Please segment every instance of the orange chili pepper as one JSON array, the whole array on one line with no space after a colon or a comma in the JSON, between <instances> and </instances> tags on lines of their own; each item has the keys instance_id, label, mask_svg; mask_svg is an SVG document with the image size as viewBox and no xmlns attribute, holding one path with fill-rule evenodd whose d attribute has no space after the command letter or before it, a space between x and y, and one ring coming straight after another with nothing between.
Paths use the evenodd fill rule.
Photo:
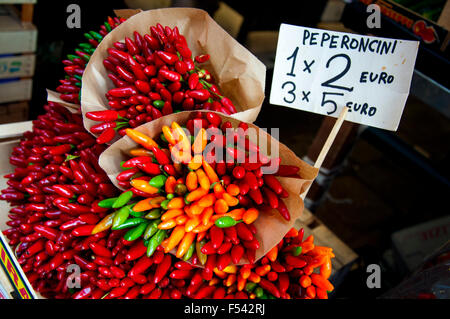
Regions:
<instances>
[{"instance_id":1,"label":"orange chili pepper","mask_svg":"<svg viewBox=\"0 0 450 319\"><path fill-rule=\"evenodd\" d=\"M316 296L316 288L314 286L310 286L306 288L306 295L312 299L314 299Z\"/></svg>"},{"instance_id":2,"label":"orange chili pepper","mask_svg":"<svg viewBox=\"0 0 450 319\"><path fill-rule=\"evenodd\" d=\"M173 162L179 164L183 163L184 164L188 164L191 160L191 154L192 153L181 150L179 150L177 146L173 146L169 145L169 147Z\"/></svg>"},{"instance_id":3,"label":"orange chili pepper","mask_svg":"<svg viewBox=\"0 0 450 319\"><path fill-rule=\"evenodd\" d=\"M183 257L186 253L194 240L196 235L195 233L188 232L187 234L186 232L178 247L176 254L176 257L179 258Z\"/></svg>"},{"instance_id":4,"label":"orange chili pepper","mask_svg":"<svg viewBox=\"0 0 450 319\"><path fill-rule=\"evenodd\" d=\"M314 241L314 236L313 235L309 235L305 240L305 242L308 242L313 243Z\"/></svg>"},{"instance_id":5,"label":"orange chili pepper","mask_svg":"<svg viewBox=\"0 0 450 319\"><path fill-rule=\"evenodd\" d=\"M228 274L222 271L218 270L218 269L216 266L213 270L213 271L219 278L224 279L228 277Z\"/></svg>"},{"instance_id":6,"label":"orange chili pepper","mask_svg":"<svg viewBox=\"0 0 450 319\"><path fill-rule=\"evenodd\" d=\"M151 204L150 203L151 198L147 198L140 201L133 206L133 211L138 212L140 212L148 210L152 208L153 208Z\"/></svg>"},{"instance_id":7,"label":"orange chili pepper","mask_svg":"<svg viewBox=\"0 0 450 319\"><path fill-rule=\"evenodd\" d=\"M171 199L167 205L167 208L170 209L180 209L184 207L185 205L184 199L181 197L173 197L175 198Z\"/></svg>"},{"instance_id":8,"label":"orange chili pepper","mask_svg":"<svg viewBox=\"0 0 450 319\"><path fill-rule=\"evenodd\" d=\"M174 121L171 125L173 135L177 141L177 145L182 151L189 152L190 155L191 149L191 145L190 140L185 133L182 127L180 127L178 123Z\"/></svg>"},{"instance_id":9,"label":"orange chili pepper","mask_svg":"<svg viewBox=\"0 0 450 319\"><path fill-rule=\"evenodd\" d=\"M328 255L332 253L332 248L328 247L320 246L315 246L314 249L309 252L309 255L315 256L322 255Z\"/></svg>"},{"instance_id":10,"label":"orange chili pepper","mask_svg":"<svg viewBox=\"0 0 450 319\"><path fill-rule=\"evenodd\" d=\"M320 274L326 279L328 279L330 276L332 271L332 267L331 258L328 254L325 259L325 262L321 265L320 270Z\"/></svg>"},{"instance_id":11,"label":"orange chili pepper","mask_svg":"<svg viewBox=\"0 0 450 319\"><path fill-rule=\"evenodd\" d=\"M222 199L219 199L215 202L214 207L214 211L218 214L223 214L227 212L229 208L227 203L226 201Z\"/></svg>"},{"instance_id":12,"label":"orange chili pepper","mask_svg":"<svg viewBox=\"0 0 450 319\"><path fill-rule=\"evenodd\" d=\"M213 192L202 197L198 202L198 203L200 206L205 208L214 205L216 198Z\"/></svg>"},{"instance_id":13,"label":"orange chili pepper","mask_svg":"<svg viewBox=\"0 0 450 319\"><path fill-rule=\"evenodd\" d=\"M185 228L184 228L186 232L192 232L200 223L200 218L197 216L195 216L187 220L185 224Z\"/></svg>"},{"instance_id":14,"label":"orange chili pepper","mask_svg":"<svg viewBox=\"0 0 450 319\"><path fill-rule=\"evenodd\" d=\"M229 193L225 192L222 195L222 199L225 200L225 201L229 207L231 207L235 206L239 204L239 200L235 197L231 196Z\"/></svg>"},{"instance_id":15,"label":"orange chili pepper","mask_svg":"<svg viewBox=\"0 0 450 319\"><path fill-rule=\"evenodd\" d=\"M230 288L229 286L226 292L227 295L233 294L236 290L236 285L232 285Z\"/></svg>"},{"instance_id":16,"label":"orange chili pepper","mask_svg":"<svg viewBox=\"0 0 450 319\"><path fill-rule=\"evenodd\" d=\"M218 199L221 199L223 194L225 191L225 190L221 183L220 182L215 184L213 189L214 191L214 193Z\"/></svg>"},{"instance_id":17,"label":"orange chili pepper","mask_svg":"<svg viewBox=\"0 0 450 319\"><path fill-rule=\"evenodd\" d=\"M207 225L210 221L211 216L214 214L214 211L213 207L208 207L204 209L201 216L201 221L203 225Z\"/></svg>"},{"instance_id":18,"label":"orange chili pepper","mask_svg":"<svg viewBox=\"0 0 450 319\"><path fill-rule=\"evenodd\" d=\"M184 214L182 215L181 215L175 218L175 221L177 225L184 225L188 219L188 216Z\"/></svg>"},{"instance_id":19,"label":"orange chili pepper","mask_svg":"<svg viewBox=\"0 0 450 319\"><path fill-rule=\"evenodd\" d=\"M269 264L265 264L265 265L260 266L255 269L255 273L260 276L263 277L271 270L271 266Z\"/></svg>"},{"instance_id":20,"label":"orange chili pepper","mask_svg":"<svg viewBox=\"0 0 450 319\"><path fill-rule=\"evenodd\" d=\"M233 218L233 219L237 221L242 219L244 212L245 214L245 209L243 208L238 208L231 211L226 214L225 215L225 216L229 216Z\"/></svg>"},{"instance_id":21,"label":"orange chili pepper","mask_svg":"<svg viewBox=\"0 0 450 319\"><path fill-rule=\"evenodd\" d=\"M255 208L251 208L246 211L245 212L242 217L243 221L247 224L251 224L252 223L257 219L259 215L259 211Z\"/></svg>"},{"instance_id":22,"label":"orange chili pepper","mask_svg":"<svg viewBox=\"0 0 450 319\"><path fill-rule=\"evenodd\" d=\"M238 275L237 278L237 289L238 291L242 291L245 287L247 281L248 280L244 278L240 275Z\"/></svg>"},{"instance_id":23,"label":"orange chili pepper","mask_svg":"<svg viewBox=\"0 0 450 319\"><path fill-rule=\"evenodd\" d=\"M207 134L205 129L203 128L201 128L198 133L194 140L194 142L192 146L192 151L197 154L200 153L202 153L205 148L207 144Z\"/></svg>"},{"instance_id":24,"label":"orange chili pepper","mask_svg":"<svg viewBox=\"0 0 450 319\"><path fill-rule=\"evenodd\" d=\"M298 236L298 232L295 228L291 228L286 234L285 237L296 237Z\"/></svg>"},{"instance_id":25,"label":"orange chili pepper","mask_svg":"<svg viewBox=\"0 0 450 319\"><path fill-rule=\"evenodd\" d=\"M306 275L302 275L299 280L299 284L304 288L306 288L310 286L311 286L311 279L310 277Z\"/></svg>"},{"instance_id":26,"label":"orange chili pepper","mask_svg":"<svg viewBox=\"0 0 450 319\"><path fill-rule=\"evenodd\" d=\"M276 258L277 260L278 252L278 246L274 246L266 255L270 261L275 262Z\"/></svg>"},{"instance_id":27,"label":"orange chili pepper","mask_svg":"<svg viewBox=\"0 0 450 319\"><path fill-rule=\"evenodd\" d=\"M225 280L224 284L226 287L230 287L231 286L236 282L237 276L233 274L230 274Z\"/></svg>"},{"instance_id":28,"label":"orange chili pepper","mask_svg":"<svg viewBox=\"0 0 450 319\"><path fill-rule=\"evenodd\" d=\"M115 213L112 213L107 215L93 228L91 234L96 234L108 229L112 226L113 220Z\"/></svg>"},{"instance_id":29,"label":"orange chili pepper","mask_svg":"<svg viewBox=\"0 0 450 319\"><path fill-rule=\"evenodd\" d=\"M170 194L174 193L175 190L176 180L174 176L169 176L166 181L165 184L165 189L166 193Z\"/></svg>"},{"instance_id":30,"label":"orange chili pepper","mask_svg":"<svg viewBox=\"0 0 450 319\"><path fill-rule=\"evenodd\" d=\"M214 170L208 162L203 158L202 164L205 172L208 177L210 182L212 183L219 182L219 178Z\"/></svg>"},{"instance_id":31,"label":"orange chili pepper","mask_svg":"<svg viewBox=\"0 0 450 319\"><path fill-rule=\"evenodd\" d=\"M191 208L190 211L192 215L199 215L203 212L204 208L205 207L200 206L198 201L191 204Z\"/></svg>"},{"instance_id":32,"label":"orange chili pepper","mask_svg":"<svg viewBox=\"0 0 450 319\"><path fill-rule=\"evenodd\" d=\"M139 190L149 194L155 194L159 192L159 189L149 185L148 181L146 181L138 179L133 179L130 183L131 186Z\"/></svg>"},{"instance_id":33,"label":"orange chili pepper","mask_svg":"<svg viewBox=\"0 0 450 319\"><path fill-rule=\"evenodd\" d=\"M334 286L330 283L328 279L326 279L322 276L319 274L312 273L310 277L311 277L312 285L313 283L316 287L324 289L326 291L330 291L330 292L334 290Z\"/></svg>"},{"instance_id":34,"label":"orange chili pepper","mask_svg":"<svg viewBox=\"0 0 450 319\"><path fill-rule=\"evenodd\" d=\"M327 255L320 255L315 257L314 257L312 261L310 262L309 266L313 267L314 268L321 266L324 262L325 263Z\"/></svg>"},{"instance_id":35,"label":"orange chili pepper","mask_svg":"<svg viewBox=\"0 0 450 319\"><path fill-rule=\"evenodd\" d=\"M164 252L167 253L177 246L183 238L185 233L184 227L180 225L178 226L176 226L171 233L170 237L168 238L168 242L166 247L164 248Z\"/></svg>"},{"instance_id":36,"label":"orange chili pepper","mask_svg":"<svg viewBox=\"0 0 450 319\"><path fill-rule=\"evenodd\" d=\"M166 221L177 217L184 214L184 211L181 209L169 209L171 210L167 210L161 217L161 221Z\"/></svg>"},{"instance_id":37,"label":"orange chili pepper","mask_svg":"<svg viewBox=\"0 0 450 319\"><path fill-rule=\"evenodd\" d=\"M304 274L307 275L311 275L313 273L314 269L315 268L308 266L310 265L308 265L304 267L303 270Z\"/></svg>"},{"instance_id":38,"label":"orange chili pepper","mask_svg":"<svg viewBox=\"0 0 450 319\"><path fill-rule=\"evenodd\" d=\"M206 225L200 225L196 227L193 231L195 233L199 233L204 232L210 228L214 225L214 222L211 222Z\"/></svg>"},{"instance_id":39,"label":"orange chili pepper","mask_svg":"<svg viewBox=\"0 0 450 319\"><path fill-rule=\"evenodd\" d=\"M177 227L176 221L174 219L170 219L170 220L165 221L158 224L158 229L170 229L175 227L176 225Z\"/></svg>"},{"instance_id":40,"label":"orange chili pepper","mask_svg":"<svg viewBox=\"0 0 450 319\"><path fill-rule=\"evenodd\" d=\"M235 196L239 195L240 191L239 186L238 186L235 184L229 184L226 190L228 194L232 195L230 196Z\"/></svg>"},{"instance_id":41,"label":"orange chili pepper","mask_svg":"<svg viewBox=\"0 0 450 319\"><path fill-rule=\"evenodd\" d=\"M170 144L173 146L177 144L176 140L173 135L171 129L167 126L165 124L162 128L162 131L164 136L169 143Z\"/></svg>"},{"instance_id":42,"label":"orange chili pepper","mask_svg":"<svg viewBox=\"0 0 450 319\"><path fill-rule=\"evenodd\" d=\"M153 153L151 151L144 148L137 148L130 150L129 153L132 157L147 156L152 156L153 158Z\"/></svg>"},{"instance_id":43,"label":"orange chili pepper","mask_svg":"<svg viewBox=\"0 0 450 319\"><path fill-rule=\"evenodd\" d=\"M250 277L251 273L251 268L243 267L240 270L240 274L244 279L248 279Z\"/></svg>"},{"instance_id":44,"label":"orange chili pepper","mask_svg":"<svg viewBox=\"0 0 450 319\"><path fill-rule=\"evenodd\" d=\"M153 139L146 135L138 131L133 129L127 128L125 131L126 135L132 139L132 140L146 148L150 150L151 150L152 147L158 147L158 145Z\"/></svg>"},{"instance_id":45,"label":"orange chili pepper","mask_svg":"<svg viewBox=\"0 0 450 319\"><path fill-rule=\"evenodd\" d=\"M192 171L188 173L186 177L186 186L189 191L192 191L198 188L198 181L197 174L193 171Z\"/></svg>"},{"instance_id":46,"label":"orange chili pepper","mask_svg":"<svg viewBox=\"0 0 450 319\"><path fill-rule=\"evenodd\" d=\"M162 196L158 196L156 197L150 198L149 202L152 207L153 208L157 208L161 207L161 203L165 200L166 200L166 198Z\"/></svg>"},{"instance_id":47,"label":"orange chili pepper","mask_svg":"<svg viewBox=\"0 0 450 319\"><path fill-rule=\"evenodd\" d=\"M200 168L195 171L197 175L198 181L200 185L200 187L204 189L209 191L210 187L211 184L209 179L203 170L203 169Z\"/></svg>"},{"instance_id":48,"label":"orange chili pepper","mask_svg":"<svg viewBox=\"0 0 450 319\"><path fill-rule=\"evenodd\" d=\"M163 248L167 247L168 242L168 238L167 238L163 240L161 244L161 245Z\"/></svg>"},{"instance_id":49,"label":"orange chili pepper","mask_svg":"<svg viewBox=\"0 0 450 319\"><path fill-rule=\"evenodd\" d=\"M248 280L255 283L259 283L261 279L261 277L257 274L253 272L251 272L249 278L248 276Z\"/></svg>"},{"instance_id":50,"label":"orange chili pepper","mask_svg":"<svg viewBox=\"0 0 450 319\"><path fill-rule=\"evenodd\" d=\"M188 167L192 170L196 170L200 168L202 164L202 155L198 154L195 154L192 158L188 165Z\"/></svg>"},{"instance_id":51,"label":"orange chili pepper","mask_svg":"<svg viewBox=\"0 0 450 319\"><path fill-rule=\"evenodd\" d=\"M305 241L299 245L302 247L302 253L305 254L314 249L314 244L310 242Z\"/></svg>"},{"instance_id":52,"label":"orange chili pepper","mask_svg":"<svg viewBox=\"0 0 450 319\"><path fill-rule=\"evenodd\" d=\"M208 232L205 231L197 233L197 242L199 242L208 234L206 233Z\"/></svg>"},{"instance_id":53,"label":"orange chili pepper","mask_svg":"<svg viewBox=\"0 0 450 319\"><path fill-rule=\"evenodd\" d=\"M229 264L231 265L226 266L222 271L229 274L233 274L237 273L237 266L233 264Z\"/></svg>"},{"instance_id":54,"label":"orange chili pepper","mask_svg":"<svg viewBox=\"0 0 450 319\"><path fill-rule=\"evenodd\" d=\"M315 292L316 290L316 295L318 299L328 299L328 296L327 291L319 287L316 287Z\"/></svg>"},{"instance_id":55,"label":"orange chili pepper","mask_svg":"<svg viewBox=\"0 0 450 319\"><path fill-rule=\"evenodd\" d=\"M186 200L189 202L191 202L195 201L199 199L208 193L209 190L207 190L202 188L198 188L192 191L186 196Z\"/></svg>"},{"instance_id":56,"label":"orange chili pepper","mask_svg":"<svg viewBox=\"0 0 450 319\"><path fill-rule=\"evenodd\" d=\"M218 278L214 278L209 281L209 286L213 286L218 284L220 281L220 279Z\"/></svg>"}]
</instances>

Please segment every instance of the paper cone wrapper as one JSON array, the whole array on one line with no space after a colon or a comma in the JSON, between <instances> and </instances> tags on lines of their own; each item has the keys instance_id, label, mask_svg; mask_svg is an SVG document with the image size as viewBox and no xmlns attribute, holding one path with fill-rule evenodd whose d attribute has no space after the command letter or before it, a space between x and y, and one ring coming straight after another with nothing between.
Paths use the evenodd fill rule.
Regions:
<instances>
[{"instance_id":1,"label":"paper cone wrapper","mask_svg":"<svg viewBox=\"0 0 450 319\"><path fill-rule=\"evenodd\" d=\"M60 93L47 89L46 88L47 94L47 101L57 103L71 110L79 111L80 109L80 105L78 104L70 103L65 101L60 98Z\"/></svg>"},{"instance_id":2,"label":"paper cone wrapper","mask_svg":"<svg viewBox=\"0 0 450 319\"><path fill-rule=\"evenodd\" d=\"M113 30L104 38L96 49L85 69L82 79L81 102L83 115L87 112L110 109L105 94L115 86L107 76L108 72L103 65L103 60L108 57L107 49L113 47L113 43L117 41L124 41L126 36L133 38L133 32L137 30L141 35L150 34L150 27L158 23L172 28L177 26L180 32L186 39L193 56L201 54L210 54L210 60L202 64L204 68L211 72L222 94L230 98L236 107L238 112L231 117L250 123L255 121L259 113L264 99L265 77L266 70L265 65L233 38L223 29L203 10L190 8L167 8L138 12L136 10L122 11L122 15L131 16L126 21ZM88 119L83 116L84 124L87 129L98 123Z\"/></svg>"},{"instance_id":3,"label":"paper cone wrapper","mask_svg":"<svg viewBox=\"0 0 450 319\"><path fill-rule=\"evenodd\" d=\"M283 165L294 165L300 168L299 173L300 178L277 177L284 188L289 193L289 197L283 200L290 212L291 216L290 222L283 219L276 209L261 211L259 216L254 225L257 230L256 237L260 243L260 247L256 252L256 258L257 260L264 256L267 252L280 242L283 237L292 227L304 209L304 203L300 196L307 188L317 176L318 170L300 159L287 147L268 134L263 130L252 124L248 124L250 128L255 128L267 142L267 146L259 144L260 149L270 149L270 143L276 143L279 147L279 156ZM124 136L109 147L100 155L99 162L100 165L110 178L113 184L119 188L116 178L118 174L122 172L121 162L130 158L129 151L139 145L128 137ZM170 126L173 121L183 125L191 118L194 112L182 112L174 114L168 115L137 127L136 130L156 139L161 135L163 125ZM224 121L230 121L236 129L240 121L230 117L218 113ZM251 141L257 144L257 141L253 140ZM247 263L246 259L241 263Z\"/></svg>"}]
</instances>

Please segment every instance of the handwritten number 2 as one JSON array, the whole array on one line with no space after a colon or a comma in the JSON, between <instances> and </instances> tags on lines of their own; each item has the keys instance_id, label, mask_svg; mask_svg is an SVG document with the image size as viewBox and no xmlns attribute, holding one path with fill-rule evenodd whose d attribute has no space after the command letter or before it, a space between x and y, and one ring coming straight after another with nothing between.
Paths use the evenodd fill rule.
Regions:
<instances>
[{"instance_id":1,"label":"handwritten number 2","mask_svg":"<svg viewBox=\"0 0 450 319\"><path fill-rule=\"evenodd\" d=\"M325 87L333 88L337 89L344 90L351 92L353 91L353 87L350 88L342 86L332 84L341 78L349 71L351 64L351 60L349 56L345 54L336 54L329 59L326 64L326 68L329 68L331 61L337 58L341 57L345 59L347 63L343 71L332 78L322 83L321 85Z\"/></svg>"},{"instance_id":2,"label":"handwritten number 2","mask_svg":"<svg viewBox=\"0 0 450 319\"><path fill-rule=\"evenodd\" d=\"M295 83L291 81L288 81L284 83L283 82L282 89L284 89L286 85L291 85L292 87L293 88L286 93L290 94L292 97L293 98L289 100L284 97L283 100L287 103L292 103L294 102L296 98L295 91L296 87Z\"/></svg>"}]
</instances>

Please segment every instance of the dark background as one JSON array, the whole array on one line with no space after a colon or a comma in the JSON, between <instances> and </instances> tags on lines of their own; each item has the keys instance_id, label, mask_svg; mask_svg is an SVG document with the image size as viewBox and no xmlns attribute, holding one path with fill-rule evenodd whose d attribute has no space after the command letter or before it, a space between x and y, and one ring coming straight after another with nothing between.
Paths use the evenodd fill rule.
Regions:
<instances>
[{"instance_id":1,"label":"dark background","mask_svg":"<svg viewBox=\"0 0 450 319\"><path fill-rule=\"evenodd\" d=\"M327 198L314 212L330 229L360 256L357 263L333 296L340 298L355 298L378 297L399 283L407 274L386 259L386 253L392 250L391 234L398 230L448 214L449 185L439 181L389 143L380 142L376 134L379 130L375 129L370 133L364 132L356 141L341 171L332 184ZM46 97L45 88L54 89L59 79L64 77L63 67L60 61L75 48L77 44L84 41L82 33L91 30L97 30L109 15L114 16L113 9L125 8L123 1L116 0L106 1L40 1L35 5L34 22L38 29L38 42L37 59L30 113L31 120L42 112ZM410 96L398 131L391 135L410 148L419 148L426 153L426 159L444 180L449 180L449 152L450 128L448 119L413 96ZM278 30L281 22L305 26L316 26L326 1L302 1L302 7L294 5L300 1L231 1L224 1L246 18L237 39L245 45L247 33L253 30ZM272 70L268 69L266 80L266 99L256 124L261 127L280 127L280 140L292 149L300 157L306 155L323 120L323 116L281 107L269 104ZM371 289L366 288L366 265L373 263L381 264L383 268L382 289ZM66 8L72 2L81 6L81 29L68 29L66 25ZM217 1L195 1L195 6L205 9L211 14L217 9ZM181 5L184 1L173 1Z\"/></svg>"}]
</instances>

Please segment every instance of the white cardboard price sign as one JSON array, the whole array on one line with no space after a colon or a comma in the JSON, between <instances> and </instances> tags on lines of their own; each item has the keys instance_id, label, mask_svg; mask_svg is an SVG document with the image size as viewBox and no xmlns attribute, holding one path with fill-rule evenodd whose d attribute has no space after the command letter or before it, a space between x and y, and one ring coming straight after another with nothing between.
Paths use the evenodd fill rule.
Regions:
<instances>
[{"instance_id":1,"label":"white cardboard price sign","mask_svg":"<svg viewBox=\"0 0 450 319\"><path fill-rule=\"evenodd\" d=\"M281 24L278 41L270 99L270 103L325 115L337 117L344 106L349 107L345 120L353 122L390 130L397 130L409 91L413 71L418 49L419 42L367 36Z\"/></svg>"}]
</instances>

